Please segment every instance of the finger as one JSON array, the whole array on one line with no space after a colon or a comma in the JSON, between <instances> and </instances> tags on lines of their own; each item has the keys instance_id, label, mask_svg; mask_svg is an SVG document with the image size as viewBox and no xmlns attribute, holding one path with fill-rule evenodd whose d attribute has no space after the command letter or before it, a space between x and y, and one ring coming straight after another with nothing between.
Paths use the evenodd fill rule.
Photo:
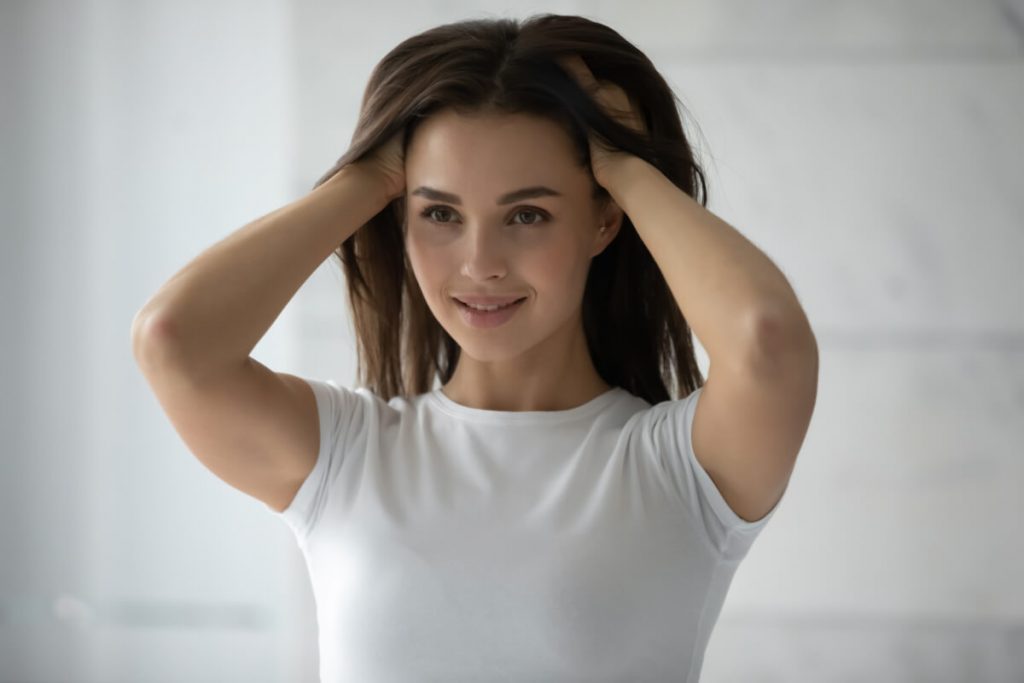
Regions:
<instances>
[{"instance_id":1,"label":"finger","mask_svg":"<svg viewBox=\"0 0 1024 683\"><path fill-rule=\"evenodd\" d=\"M574 77L584 90L591 92L595 92L599 89L599 85L592 73L578 53L560 57L557 61Z\"/></svg>"},{"instance_id":2,"label":"finger","mask_svg":"<svg viewBox=\"0 0 1024 683\"><path fill-rule=\"evenodd\" d=\"M556 60L570 73L586 92L596 99L606 111L621 122L635 130L643 132L646 128L632 100L623 88L613 82L605 81L597 81L583 59L577 54L569 54Z\"/></svg>"},{"instance_id":3,"label":"finger","mask_svg":"<svg viewBox=\"0 0 1024 683\"><path fill-rule=\"evenodd\" d=\"M613 83L604 81L597 81L593 74L579 55L573 54L562 57L558 60L572 75L585 91L599 101L605 107L624 113L630 110L628 98L622 88Z\"/></svg>"}]
</instances>

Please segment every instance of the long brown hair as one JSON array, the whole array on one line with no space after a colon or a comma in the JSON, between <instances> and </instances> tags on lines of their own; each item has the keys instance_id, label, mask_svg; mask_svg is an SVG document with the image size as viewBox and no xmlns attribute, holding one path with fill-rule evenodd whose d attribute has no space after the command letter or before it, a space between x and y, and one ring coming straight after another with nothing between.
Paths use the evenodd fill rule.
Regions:
<instances>
[{"instance_id":1,"label":"long brown hair","mask_svg":"<svg viewBox=\"0 0 1024 683\"><path fill-rule=\"evenodd\" d=\"M707 189L703 171L695 160L676 108L682 104L645 54L611 28L582 17L539 13L522 21L506 18L468 20L435 27L402 41L375 66L364 91L359 118L348 150L313 186L318 187L344 166L367 156L401 130L405 150L417 125L442 107L465 113L483 110L541 116L560 124L573 141L579 165L589 171L588 128L601 142L647 160L682 190L706 207ZM704 383L695 359L691 332L657 264L625 214L617 236L591 263L583 296L582 317L586 339L596 371L609 386L619 386L652 404L685 396ZM437 377L446 384L454 372L461 348L433 316L419 288L404 247L405 198L398 197L344 242L334 254L343 264L358 345L359 382L384 399L430 392ZM580 55L597 80L611 81L624 89L643 116L647 134L637 133L607 116L556 60L571 54ZM591 175L594 199L605 200L610 196Z\"/></svg>"}]
</instances>

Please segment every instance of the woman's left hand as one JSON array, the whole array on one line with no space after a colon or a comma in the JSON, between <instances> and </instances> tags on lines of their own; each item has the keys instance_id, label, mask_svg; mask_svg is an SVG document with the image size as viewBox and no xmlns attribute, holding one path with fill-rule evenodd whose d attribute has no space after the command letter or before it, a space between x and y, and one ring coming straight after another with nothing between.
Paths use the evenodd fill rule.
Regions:
<instances>
[{"instance_id":1,"label":"woman's left hand","mask_svg":"<svg viewBox=\"0 0 1024 683\"><path fill-rule=\"evenodd\" d=\"M647 133L642 117L624 90L616 84L608 81L597 81L583 60L579 55L574 54L557 60L575 79L586 92L595 99L606 113L622 124L640 133ZM592 170L598 183L607 188L606 181L613 173L615 168L635 156L622 150L604 148L590 133L589 138Z\"/></svg>"}]
</instances>

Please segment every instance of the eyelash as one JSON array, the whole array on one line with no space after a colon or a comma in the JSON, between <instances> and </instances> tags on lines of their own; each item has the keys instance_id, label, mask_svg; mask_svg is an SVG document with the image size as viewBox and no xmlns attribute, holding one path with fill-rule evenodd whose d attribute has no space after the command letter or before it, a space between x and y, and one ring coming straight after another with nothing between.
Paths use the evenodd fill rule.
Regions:
<instances>
[{"instance_id":1,"label":"eyelash","mask_svg":"<svg viewBox=\"0 0 1024 683\"><path fill-rule=\"evenodd\" d=\"M551 219L547 212L536 208L528 207L517 209L513 216L523 213L536 214L541 219L531 223L520 223L527 227L537 226ZM431 205L420 212L420 216L439 224L446 224L451 221L437 221L429 217L435 210L442 210L455 213L452 209L443 205Z\"/></svg>"}]
</instances>

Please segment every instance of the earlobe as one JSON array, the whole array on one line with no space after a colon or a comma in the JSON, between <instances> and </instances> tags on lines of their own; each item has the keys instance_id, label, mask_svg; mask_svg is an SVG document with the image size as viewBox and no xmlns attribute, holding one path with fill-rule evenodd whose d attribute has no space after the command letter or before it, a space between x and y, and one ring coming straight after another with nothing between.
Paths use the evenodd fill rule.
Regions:
<instances>
[{"instance_id":1,"label":"earlobe","mask_svg":"<svg viewBox=\"0 0 1024 683\"><path fill-rule=\"evenodd\" d=\"M613 241L618 231L620 223L618 221L610 225L606 224L600 226L596 234L595 247L590 257L595 257L606 249L609 244Z\"/></svg>"},{"instance_id":2,"label":"earlobe","mask_svg":"<svg viewBox=\"0 0 1024 683\"><path fill-rule=\"evenodd\" d=\"M614 236L620 229L625 214L618 206L613 203L606 214L605 220L603 224L605 232Z\"/></svg>"},{"instance_id":3,"label":"earlobe","mask_svg":"<svg viewBox=\"0 0 1024 683\"><path fill-rule=\"evenodd\" d=\"M624 213L614 200L609 198L607 206L605 207L602 226L607 226L607 230L617 231L621 223Z\"/></svg>"},{"instance_id":4,"label":"earlobe","mask_svg":"<svg viewBox=\"0 0 1024 683\"><path fill-rule=\"evenodd\" d=\"M600 222L595 233L595 245L591 257L597 256L613 241L619 230L625 213L612 198L608 197L605 202L600 212Z\"/></svg>"}]
</instances>

